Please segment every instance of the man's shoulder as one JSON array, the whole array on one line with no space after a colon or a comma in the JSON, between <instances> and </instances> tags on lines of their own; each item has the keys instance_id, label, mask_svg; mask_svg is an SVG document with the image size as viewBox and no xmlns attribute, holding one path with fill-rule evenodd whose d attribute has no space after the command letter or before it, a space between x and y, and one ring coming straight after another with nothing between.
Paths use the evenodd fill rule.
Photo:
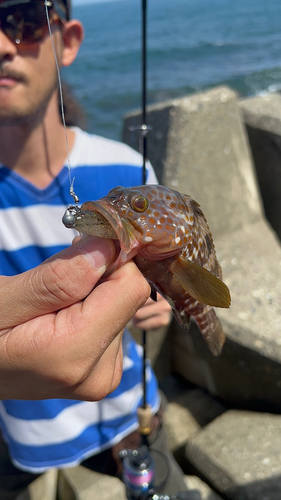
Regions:
<instances>
[{"instance_id":1,"label":"man's shoulder","mask_svg":"<svg viewBox=\"0 0 281 500\"><path fill-rule=\"evenodd\" d=\"M70 158L72 165L79 164L90 165L94 164L102 166L103 165L111 165L118 164L129 165L138 167L142 165L142 156L136 151L126 144L115 140L88 133L77 128L75 128L76 139L73 150Z\"/></svg>"}]
</instances>

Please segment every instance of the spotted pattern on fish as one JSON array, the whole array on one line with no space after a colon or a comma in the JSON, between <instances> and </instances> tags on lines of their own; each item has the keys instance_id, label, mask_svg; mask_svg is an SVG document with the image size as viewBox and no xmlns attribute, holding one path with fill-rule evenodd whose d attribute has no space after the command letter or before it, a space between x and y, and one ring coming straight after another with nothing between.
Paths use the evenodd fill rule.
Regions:
<instances>
[{"instance_id":1,"label":"spotted pattern on fish","mask_svg":"<svg viewBox=\"0 0 281 500\"><path fill-rule=\"evenodd\" d=\"M129 188L117 187L113 189L104 197L95 202L86 202L75 213L75 223L71 226L79 231L106 237L110 236L101 233L101 227L105 227L116 235L120 244L120 251L117 259L108 272L112 271L129 260L134 259L135 263L154 289L167 299L177 320L184 328L188 327L191 315L194 319L214 356L220 353L224 342L224 333L213 307L230 307L230 296L228 288L222 281L222 273L216 255L213 239L205 217L198 203L189 196L162 186L150 186L146 185ZM96 226L97 212L102 223L97 231Z\"/></svg>"}]
</instances>

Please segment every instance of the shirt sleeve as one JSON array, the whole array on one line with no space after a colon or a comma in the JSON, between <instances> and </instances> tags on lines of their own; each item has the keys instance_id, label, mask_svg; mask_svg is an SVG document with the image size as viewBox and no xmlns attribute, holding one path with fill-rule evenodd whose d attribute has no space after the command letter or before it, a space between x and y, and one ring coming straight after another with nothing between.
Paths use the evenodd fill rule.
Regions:
<instances>
[{"instance_id":1,"label":"shirt sleeve","mask_svg":"<svg viewBox=\"0 0 281 500\"><path fill-rule=\"evenodd\" d=\"M147 175L146 184L150 184L151 185L155 184L159 184L155 173L153 168L150 162L151 161L146 161L146 165Z\"/></svg>"}]
</instances>

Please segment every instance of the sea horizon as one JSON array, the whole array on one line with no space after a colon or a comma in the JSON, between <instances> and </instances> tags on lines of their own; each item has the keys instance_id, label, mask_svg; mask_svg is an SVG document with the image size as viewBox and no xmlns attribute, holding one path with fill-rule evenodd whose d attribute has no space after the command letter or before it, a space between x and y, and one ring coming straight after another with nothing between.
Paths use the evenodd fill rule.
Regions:
<instances>
[{"instance_id":1,"label":"sea horizon","mask_svg":"<svg viewBox=\"0 0 281 500\"><path fill-rule=\"evenodd\" d=\"M257 95L281 90L281 4L274 0L251 0L172 0L148 0L147 73L147 90L148 104L182 96L212 88L219 85L228 85L242 96ZM73 16L81 20L85 27L85 39L75 63L62 74L86 111L89 131L115 139L121 139L123 115L141 106L141 0L106 0L82 5L73 5Z\"/></svg>"}]
</instances>

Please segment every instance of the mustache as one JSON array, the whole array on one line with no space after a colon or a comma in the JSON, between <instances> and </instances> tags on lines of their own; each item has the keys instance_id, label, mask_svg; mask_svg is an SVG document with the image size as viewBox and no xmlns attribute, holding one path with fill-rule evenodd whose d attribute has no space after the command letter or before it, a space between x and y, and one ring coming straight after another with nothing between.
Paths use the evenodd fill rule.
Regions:
<instances>
[{"instance_id":1,"label":"mustache","mask_svg":"<svg viewBox=\"0 0 281 500\"><path fill-rule=\"evenodd\" d=\"M28 83L28 79L24 73L8 68L4 68L0 66L0 78L6 78L11 79L24 83Z\"/></svg>"}]
</instances>

